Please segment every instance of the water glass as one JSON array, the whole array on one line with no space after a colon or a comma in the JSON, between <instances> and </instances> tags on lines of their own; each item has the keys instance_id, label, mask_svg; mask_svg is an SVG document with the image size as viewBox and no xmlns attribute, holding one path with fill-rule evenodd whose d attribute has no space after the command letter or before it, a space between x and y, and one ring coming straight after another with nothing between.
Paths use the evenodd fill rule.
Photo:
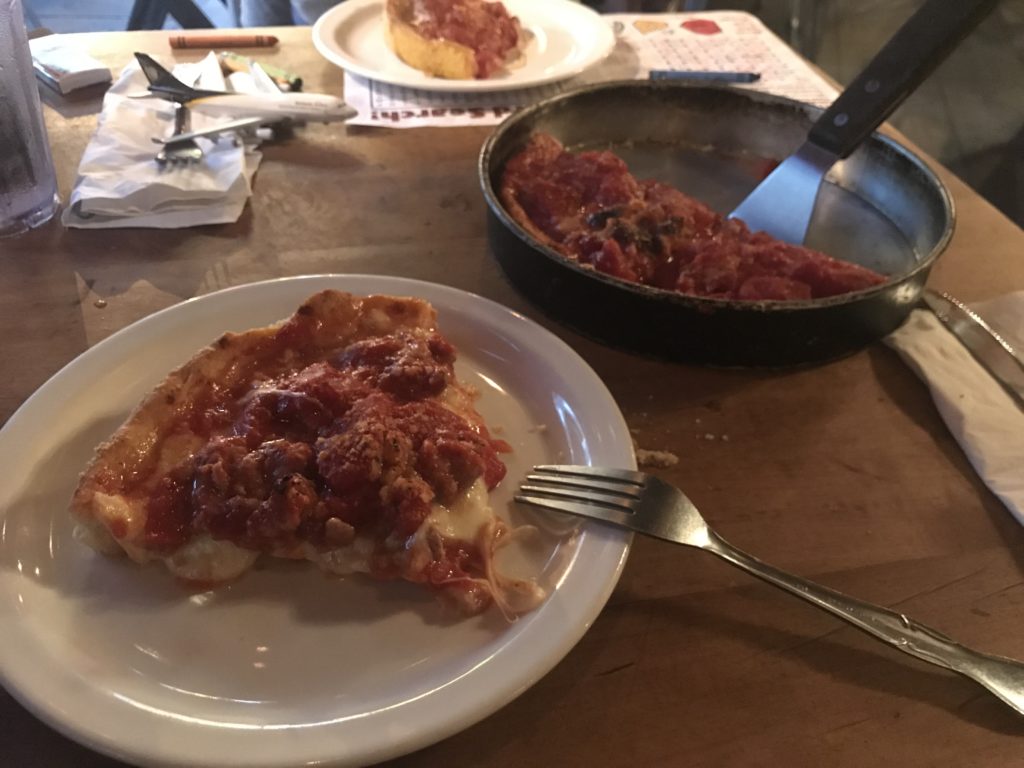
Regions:
<instances>
[{"instance_id":1,"label":"water glass","mask_svg":"<svg viewBox=\"0 0 1024 768\"><path fill-rule=\"evenodd\" d=\"M44 122L24 21L21 0L0 0L0 237L20 234L49 220L56 212L59 202L52 159Z\"/></svg>"}]
</instances>

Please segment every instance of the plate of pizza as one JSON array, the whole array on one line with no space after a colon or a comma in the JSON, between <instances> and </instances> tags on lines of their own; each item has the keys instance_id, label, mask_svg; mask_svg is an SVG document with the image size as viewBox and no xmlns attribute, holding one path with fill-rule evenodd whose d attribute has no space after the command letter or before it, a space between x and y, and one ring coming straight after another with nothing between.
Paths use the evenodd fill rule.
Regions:
<instances>
[{"instance_id":1,"label":"plate of pizza","mask_svg":"<svg viewBox=\"0 0 1024 768\"><path fill-rule=\"evenodd\" d=\"M525 88L568 79L605 60L616 44L611 26L590 8L571 0L379 0L347 0L322 15L313 26L313 43L322 56L350 73L379 82L423 90L454 92L491 92Z\"/></svg>"},{"instance_id":2,"label":"plate of pizza","mask_svg":"<svg viewBox=\"0 0 1024 768\"><path fill-rule=\"evenodd\" d=\"M629 549L629 535L601 526L543 516L512 503L514 485L537 462L635 466L629 432L612 397L594 372L567 345L523 316L488 300L445 286L392 277L332 275L291 278L240 286L193 299L144 318L86 351L39 389L0 430L0 455L10 480L0 494L0 681L26 708L63 733L98 751L134 763L268 766L373 763L415 750L464 729L512 700L562 659L596 618L618 579Z\"/></svg>"}]
</instances>

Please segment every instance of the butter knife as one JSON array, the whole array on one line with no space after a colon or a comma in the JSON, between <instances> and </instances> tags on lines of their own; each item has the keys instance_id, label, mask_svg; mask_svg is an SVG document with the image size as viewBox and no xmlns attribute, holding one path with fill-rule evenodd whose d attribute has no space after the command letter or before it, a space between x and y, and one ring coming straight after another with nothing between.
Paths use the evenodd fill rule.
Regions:
<instances>
[{"instance_id":1,"label":"butter knife","mask_svg":"<svg viewBox=\"0 0 1024 768\"><path fill-rule=\"evenodd\" d=\"M1024 361L1013 345L990 326L975 312L959 300L948 294L926 289L921 294L922 301L957 338L972 355L1007 392L1016 402L1024 410Z\"/></svg>"}]
</instances>

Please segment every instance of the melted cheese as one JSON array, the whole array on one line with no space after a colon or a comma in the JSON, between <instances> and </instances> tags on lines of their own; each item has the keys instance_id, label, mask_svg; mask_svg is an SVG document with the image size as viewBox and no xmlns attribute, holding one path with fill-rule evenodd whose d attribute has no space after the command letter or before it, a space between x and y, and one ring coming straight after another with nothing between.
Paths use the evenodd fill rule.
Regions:
<instances>
[{"instance_id":1,"label":"melted cheese","mask_svg":"<svg viewBox=\"0 0 1024 768\"><path fill-rule=\"evenodd\" d=\"M242 548L226 540L216 540L204 535L197 538L175 551L172 555L163 559L168 569L176 576L187 581L217 583L228 581L237 577L250 568L259 556L258 552Z\"/></svg>"},{"instance_id":2,"label":"melted cheese","mask_svg":"<svg viewBox=\"0 0 1024 768\"><path fill-rule=\"evenodd\" d=\"M431 513L424 521L416 535L418 536L428 528L433 528L440 532L446 539L456 539L475 542L482 526L494 520L494 514L488 503L488 493L484 480L478 479L470 486L448 507L438 504L432 505Z\"/></svg>"},{"instance_id":3,"label":"melted cheese","mask_svg":"<svg viewBox=\"0 0 1024 768\"><path fill-rule=\"evenodd\" d=\"M433 504L430 513L406 545L406 550L419 550L421 557L429 557L428 532L436 531L446 540L457 539L475 543L483 526L487 525L494 520L494 515L488 504L488 491L482 479L478 479L450 506ZM367 537L357 536L352 543L335 549L320 551L308 545L304 551L304 556L329 572L339 575L346 575L354 573L368 573L370 569L369 561L375 546L373 540Z\"/></svg>"}]
</instances>

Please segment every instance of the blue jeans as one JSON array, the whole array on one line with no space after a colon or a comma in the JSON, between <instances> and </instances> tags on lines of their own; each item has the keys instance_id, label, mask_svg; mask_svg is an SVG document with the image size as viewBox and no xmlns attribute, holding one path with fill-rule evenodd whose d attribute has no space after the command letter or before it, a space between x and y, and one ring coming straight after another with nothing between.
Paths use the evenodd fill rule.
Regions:
<instances>
[{"instance_id":1,"label":"blue jeans","mask_svg":"<svg viewBox=\"0 0 1024 768\"><path fill-rule=\"evenodd\" d=\"M236 22L240 27L251 27L312 24L325 12L344 0L232 0L232 9Z\"/></svg>"}]
</instances>

